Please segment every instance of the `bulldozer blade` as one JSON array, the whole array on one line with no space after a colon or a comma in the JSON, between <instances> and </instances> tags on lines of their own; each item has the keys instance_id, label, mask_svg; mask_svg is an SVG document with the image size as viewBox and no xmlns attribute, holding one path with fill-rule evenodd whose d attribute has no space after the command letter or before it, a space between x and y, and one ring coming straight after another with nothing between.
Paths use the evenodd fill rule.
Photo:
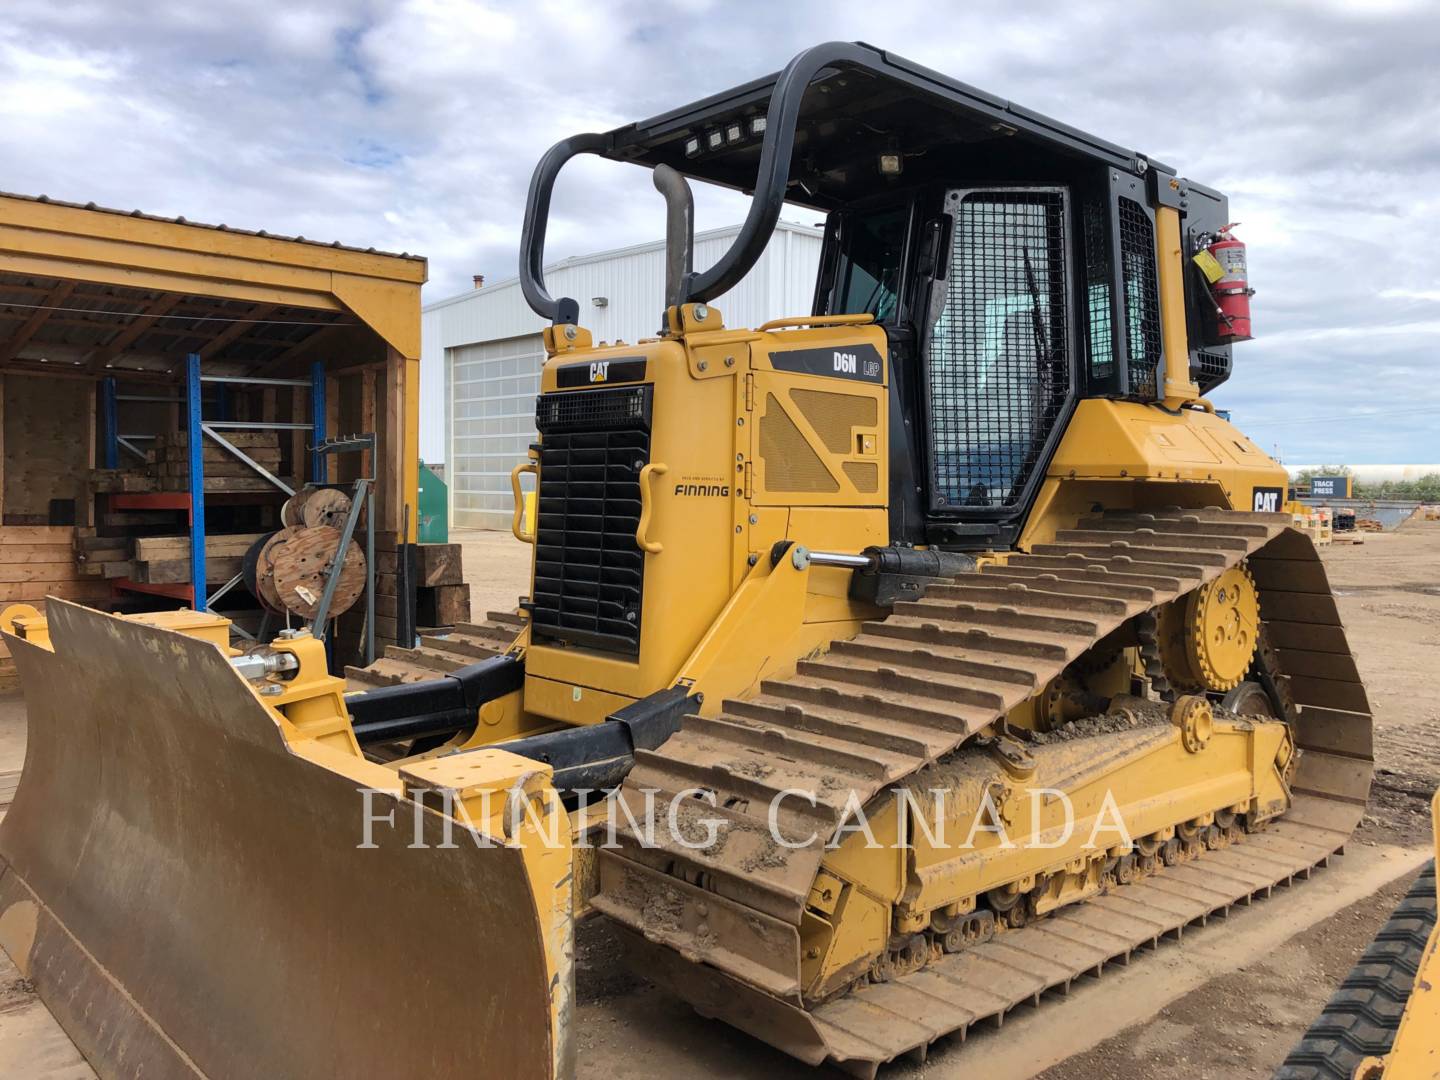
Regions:
<instances>
[{"instance_id":1,"label":"bulldozer blade","mask_svg":"<svg viewBox=\"0 0 1440 1080\"><path fill-rule=\"evenodd\" d=\"M537 874L535 852L514 841L483 848L452 818L409 800L390 770L334 751L289 742L279 721L213 644L52 600L49 649L8 636L29 708L29 744L19 789L0 830L0 942L101 1077L554 1076L573 1071L567 1035L572 988L568 833L560 873Z\"/></svg>"}]
</instances>

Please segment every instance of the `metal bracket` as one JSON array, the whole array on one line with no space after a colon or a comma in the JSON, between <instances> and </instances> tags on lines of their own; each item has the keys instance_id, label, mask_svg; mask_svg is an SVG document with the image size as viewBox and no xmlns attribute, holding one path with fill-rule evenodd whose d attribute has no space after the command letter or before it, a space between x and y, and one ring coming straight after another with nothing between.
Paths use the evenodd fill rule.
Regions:
<instances>
[{"instance_id":1,"label":"metal bracket","mask_svg":"<svg viewBox=\"0 0 1440 1080\"><path fill-rule=\"evenodd\" d=\"M1145 179L1149 202L1152 207L1168 207L1180 211L1183 216L1189 205L1188 194L1188 185L1185 180L1159 168L1152 167L1146 172Z\"/></svg>"},{"instance_id":2,"label":"metal bracket","mask_svg":"<svg viewBox=\"0 0 1440 1080\"><path fill-rule=\"evenodd\" d=\"M316 630L316 636L323 638L330 608L347 553L361 512L366 504L370 481L363 477L356 484L351 507L342 530L340 541L327 575L326 583L312 623ZM371 572L367 565L367 575Z\"/></svg>"},{"instance_id":3,"label":"metal bracket","mask_svg":"<svg viewBox=\"0 0 1440 1080\"><path fill-rule=\"evenodd\" d=\"M238 459L288 495L295 495L294 489L257 462L228 440L219 434L211 424L207 422L200 425L203 433L212 439Z\"/></svg>"},{"instance_id":4,"label":"metal bracket","mask_svg":"<svg viewBox=\"0 0 1440 1080\"><path fill-rule=\"evenodd\" d=\"M146 452L140 449L129 440L136 439L145 439L154 438L154 436L138 435L116 435L115 442L118 448L126 449L144 461L148 460Z\"/></svg>"}]
</instances>

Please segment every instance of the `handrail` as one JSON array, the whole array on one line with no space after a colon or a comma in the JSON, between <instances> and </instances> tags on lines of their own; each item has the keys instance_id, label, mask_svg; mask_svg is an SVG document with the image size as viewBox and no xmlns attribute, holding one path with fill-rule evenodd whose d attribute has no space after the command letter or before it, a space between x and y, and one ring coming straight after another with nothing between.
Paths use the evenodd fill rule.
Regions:
<instances>
[{"instance_id":1,"label":"handrail","mask_svg":"<svg viewBox=\"0 0 1440 1080\"><path fill-rule=\"evenodd\" d=\"M649 463L642 468L639 475L639 484L641 504L641 512L635 534L637 545L644 551L650 554L660 554L663 550L662 542L649 540L648 535L652 515L653 505L650 483L651 477L663 475L668 472L668 466L661 463Z\"/></svg>"},{"instance_id":2,"label":"handrail","mask_svg":"<svg viewBox=\"0 0 1440 1080\"><path fill-rule=\"evenodd\" d=\"M757 328L757 332L764 332L784 328L808 326L837 326L870 324L874 322L874 314L866 312L845 314L800 316L776 319L765 322Z\"/></svg>"},{"instance_id":3,"label":"handrail","mask_svg":"<svg viewBox=\"0 0 1440 1080\"><path fill-rule=\"evenodd\" d=\"M554 182L564 164L581 153L601 154L608 146L608 137L597 133L588 133L563 139L550 148L538 164L530 184L522 227L520 250L520 283L525 300L536 314L555 325L574 324L578 319L578 303L570 298L553 299L545 287L543 266L544 246Z\"/></svg>"},{"instance_id":4,"label":"handrail","mask_svg":"<svg viewBox=\"0 0 1440 1080\"><path fill-rule=\"evenodd\" d=\"M520 485L520 476L524 473L528 472L536 476L538 485L538 466L534 461L518 464L511 472L511 480L514 499L514 511L512 521L512 532L516 539L524 543L534 544L536 539L534 533L527 533L523 531L524 495Z\"/></svg>"},{"instance_id":5,"label":"handrail","mask_svg":"<svg viewBox=\"0 0 1440 1080\"><path fill-rule=\"evenodd\" d=\"M686 273L679 293L683 302L707 302L735 287L755 265L774 231L786 197L800 105L811 82L824 68L839 66L873 67L874 52L852 43L832 42L812 47L793 58L776 79L767 110L765 128L751 206L736 238L722 257L706 271ZM543 249L554 182L564 164L581 153L603 154L611 148L610 135L589 132L559 141L542 157L532 178L522 227L519 276L523 295L533 311L554 325L571 324L578 320L579 306L572 298L553 299L544 284Z\"/></svg>"}]
</instances>

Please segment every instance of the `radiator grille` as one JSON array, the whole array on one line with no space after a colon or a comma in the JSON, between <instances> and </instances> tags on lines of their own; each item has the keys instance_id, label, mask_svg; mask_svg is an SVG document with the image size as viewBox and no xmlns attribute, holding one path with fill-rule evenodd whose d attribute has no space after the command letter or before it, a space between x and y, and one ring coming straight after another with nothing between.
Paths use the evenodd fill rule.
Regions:
<instances>
[{"instance_id":1,"label":"radiator grille","mask_svg":"<svg viewBox=\"0 0 1440 1080\"><path fill-rule=\"evenodd\" d=\"M1231 357L1223 353L1202 351L1197 354L1192 373L1202 394L1207 393L1228 379L1231 373Z\"/></svg>"},{"instance_id":2,"label":"radiator grille","mask_svg":"<svg viewBox=\"0 0 1440 1080\"><path fill-rule=\"evenodd\" d=\"M759 452L763 469L764 486L770 492L833 493L839 491L839 485L801 431L784 411L775 394L769 393L766 398L766 410L760 421L759 434Z\"/></svg>"},{"instance_id":3,"label":"radiator grille","mask_svg":"<svg viewBox=\"0 0 1440 1080\"><path fill-rule=\"evenodd\" d=\"M877 423L878 409L877 400L872 397L815 390L796 389L791 391L791 398L829 451L836 454L853 454L856 450L854 428L874 428Z\"/></svg>"},{"instance_id":4,"label":"radiator grille","mask_svg":"<svg viewBox=\"0 0 1440 1080\"><path fill-rule=\"evenodd\" d=\"M648 431L650 399L649 387L643 385L623 388L546 394L536 399L536 427L543 434L637 426Z\"/></svg>"},{"instance_id":5,"label":"radiator grille","mask_svg":"<svg viewBox=\"0 0 1440 1080\"><path fill-rule=\"evenodd\" d=\"M949 200L955 218L954 245L945 306L933 330L927 367L935 502L948 506L1000 509L1016 505L1035 469L1069 392L1070 366L1068 354L1066 200L1060 189L1030 189L950 193Z\"/></svg>"},{"instance_id":6,"label":"radiator grille","mask_svg":"<svg viewBox=\"0 0 1440 1080\"><path fill-rule=\"evenodd\" d=\"M533 632L539 640L560 640L635 656L639 649L644 559L635 537L640 515L639 473L650 457L650 386L589 390L542 395L537 402L537 427L542 436L537 504L535 581L530 606Z\"/></svg>"},{"instance_id":7,"label":"radiator grille","mask_svg":"<svg viewBox=\"0 0 1440 1080\"><path fill-rule=\"evenodd\" d=\"M1157 375L1162 348L1156 264L1156 250L1153 224L1143 207L1133 200L1121 197L1118 201L1124 311L1128 353L1127 370L1129 395L1147 400L1158 398Z\"/></svg>"}]
</instances>

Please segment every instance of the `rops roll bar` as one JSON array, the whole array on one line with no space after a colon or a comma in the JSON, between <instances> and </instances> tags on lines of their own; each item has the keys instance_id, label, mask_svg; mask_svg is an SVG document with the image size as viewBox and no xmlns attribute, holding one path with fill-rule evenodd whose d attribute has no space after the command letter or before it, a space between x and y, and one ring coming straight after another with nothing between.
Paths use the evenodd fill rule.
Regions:
<instances>
[{"instance_id":1,"label":"rops roll bar","mask_svg":"<svg viewBox=\"0 0 1440 1080\"><path fill-rule=\"evenodd\" d=\"M806 90L823 68L839 66L874 67L874 52L850 43L834 42L815 46L793 58L777 78L769 102L753 200L746 218L733 244L713 266L697 274L688 268L666 303L706 302L734 288L755 265L772 235L785 201L799 110ZM563 165L582 152L604 156L611 148L611 135L592 133L573 136L554 145L540 160L530 183L521 237L520 280L525 300L539 316L557 325L577 322L579 305L573 298L554 299L545 288L543 262L545 237L554 182ZM677 252L670 252L671 265L677 264Z\"/></svg>"}]
</instances>

